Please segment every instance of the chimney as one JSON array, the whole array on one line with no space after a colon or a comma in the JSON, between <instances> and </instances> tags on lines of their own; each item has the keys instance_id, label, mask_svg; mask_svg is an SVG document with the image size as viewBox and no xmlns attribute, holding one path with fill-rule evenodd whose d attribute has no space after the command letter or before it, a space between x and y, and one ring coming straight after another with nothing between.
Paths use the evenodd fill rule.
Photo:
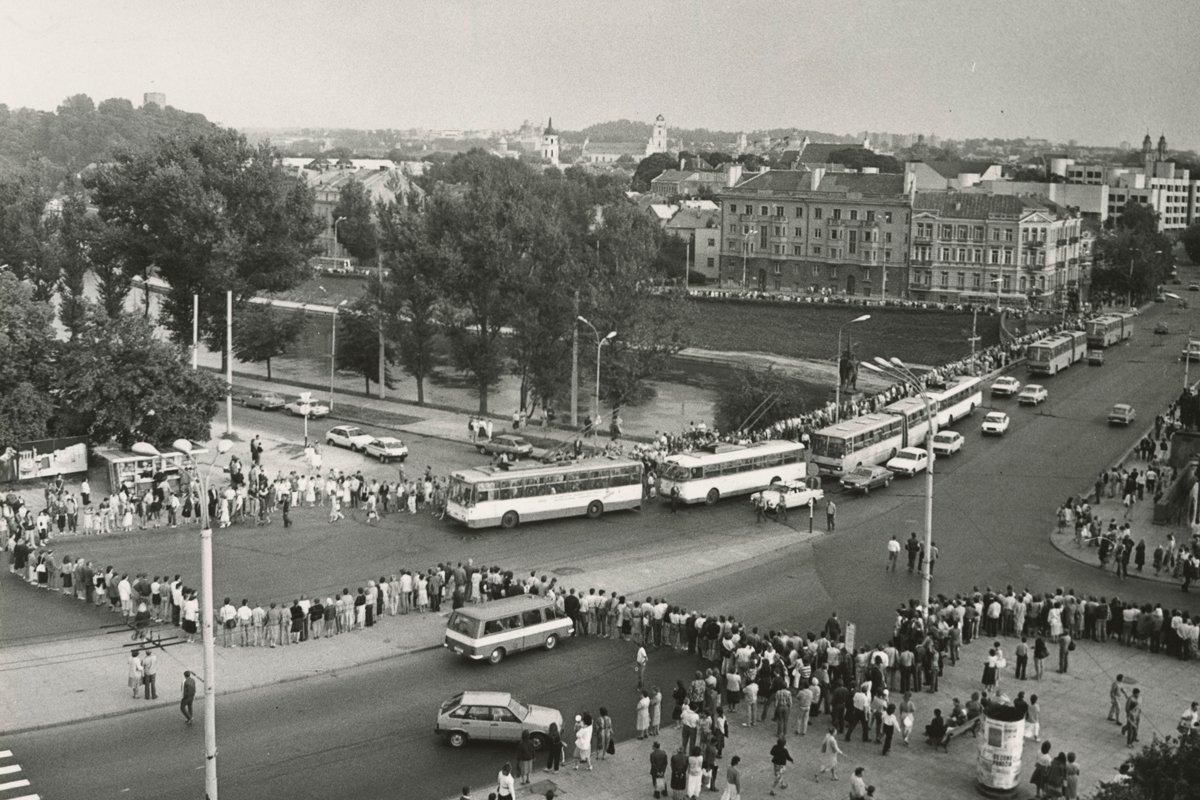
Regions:
<instances>
[{"instance_id":1,"label":"chimney","mask_svg":"<svg viewBox=\"0 0 1200 800\"><path fill-rule=\"evenodd\" d=\"M826 171L825 167L812 167L812 186L813 190L818 190L823 179Z\"/></svg>"},{"instance_id":2,"label":"chimney","mask_svg":"<svg viewBox=\"0 0 1200 800\"><path fill-rule=\"evenodd\" d=\"M685 159L681 156L679 163L679 170L681 171L685 170Z\"/></svg>"}]
</instances>

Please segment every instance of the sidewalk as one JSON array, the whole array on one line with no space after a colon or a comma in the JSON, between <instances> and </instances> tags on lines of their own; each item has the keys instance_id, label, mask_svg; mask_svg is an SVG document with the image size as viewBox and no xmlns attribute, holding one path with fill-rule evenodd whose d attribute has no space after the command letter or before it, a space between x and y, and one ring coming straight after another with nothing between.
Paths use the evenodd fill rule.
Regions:
<instances>
[{"instance_id":1,"label":"sidewalk","mask_svg":"<svg viewBox=\"0 0 1200 800\"><path fill-rule=\"evenodd\" d=\"M117 716L176 702L177 679L186 668L202 674L202 648L182 642L182 631L169 625L158 627L165 646L160 652L159 671L162 689L158 703L132 699L126 684L126 654L134 645L118 614L96 611L97 617L109 632L66 639L27 640L0 648L0 719L7 734L90 719ZM438 614L415 614L383 618L374 628L292 646L226 649L220 646L219 630L216 650L217 694L224 695L272 684L287 682L441 646L448 610ZM670 559L676 575L699 576L741 562L753 561L779 549L823 535L781 526L752 526L730 546L729 531L698 536L652 553L610 554L577 562L578 572L558 576L562 587L616 588L633 596L668 592L675 579L663 578L662 559ZM4 593L37 592L34 602L83 603L39 589L5 572L0 577ZM521 576L532 570L551 575L559 563L538 563L533 552L526 561L505 566Z\"/></svg>"},{"instance_id":2,"label":"sidewalk","mask_svg":"<svg viewBox=\"0 0 1200 800\"><path fill-rule=\"evenodd\" d=\"M1083 641L1073 655L1069 675L1056 674L1049 659L1044 680L1016 681L1011 667L1004 671L1000 688L1011 697L1018 691L1037 694L1042 712L1042 740L1052 742L1052 753L1074 752L1081 767L1080 796L1089 796L1098 782L1111 777L1130 753L1117 725L1106 721L1109 685L1117 672L1133 677L1144 694L1140 747L1158 736L1172 735L1179 716L1193 697L1183 693L1196 688L1196 665L1115 645L1104 645ZM849 777L857 766L864 766L866 783L877 786L876 797L891 800L956 800L976 796L976 768L979 740L969 737L954 739L946 754L924 743L923 731L935 707L948 714L954 696L966 701L979 687L985 643L977 640L963 649L963 659L957 667L947 666L938 693L914 695L917 711L911 742L907 747L897 736L889 756L880 755L881 745L840 737L839 781L814 781L821 742L830 717L816 716L804 737L789 731L788 748L796 763L787 767L787 790L777 790L780 797L844 800L849 790ZM618 743L616 755L595 763L594 772L575 771L570 760L557 776L542 771L544 757L534 762L537 770L532 786L518 786L518 797L542 797L552 788L556 797L595 800L625 800L654 797L648 773L651 741L628 740ZM740 710L730 717L731 736L720 759L718 788L723 790L729 759L741 756L742 798L766 798L773 782L769 751L774 744L775 724L769 721L748 729L741 726L746 714ZM1029 780L1040 745L1026 738L1020 771L1021 783L1010 797L1031 799L1035 791ZM669 755L680 745L680 732L665 726L656 738ZM494 782L473 788L471 798L481 800L496 788ZM634 714L632 699L626 708L617 708L614 717ZM460 797L450 778L445 797L450 800ZM1010 637L1002 642L1010 653L1016 642ZM578 710L560 709L567 718Z\"/></svg>"}]
</instances>

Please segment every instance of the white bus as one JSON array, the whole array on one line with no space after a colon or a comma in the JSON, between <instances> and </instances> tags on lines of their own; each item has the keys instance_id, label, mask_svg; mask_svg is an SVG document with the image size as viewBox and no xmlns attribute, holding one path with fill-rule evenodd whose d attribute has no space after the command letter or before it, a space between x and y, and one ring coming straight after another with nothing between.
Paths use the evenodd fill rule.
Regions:
<instances>
[{"instance_id":1,"label":"white bus","mask_svg":"<svg viewBox=\"0 0 1200 800\"><path fill-rule=\"evenodd\" d=\"M951 380L944 390L929 393L930 401L937 406L937 426L939 430L952 424L958 420L971 415L982 403L982 381L976 376L960 376Z\"/></svg>"},{"instance_id":2,"label":"white bus","mask_svg":"<svg viewBox=\"0 0 1200 800\"><path fill-rule=\"evenodd\" d=\"M717 444L698 451L677 454L667 457L659 469L658 491L661 498L670 500L673 488L678 488L680 502L713 504L722 497L749 494L777 481L790 480L803 480L807 471L802 443L785 440L768 440L747 445Z\"/></svg>"},{"instance_id":3,"label":"white bus","mask_svg":"<svg viewBox=\"0 0 1200 800\"><path fill-rule=\"evenodd\" d=\"M811 461L817 465L818 473L824 475L840 476L858 466L869 464L881 464L893 457L904 444L905 421L901 416L885 413L870 413L838 422L814 433L811 438Z\"/></svg>"},{"instance_id":4,"label":"white bus","mask_svg":"<svg viewBox=\"0 0 1200 800\"><path fill-rule=\"evenodd\" d=\"M521 522L581 515L594 519L611 510L640 508L643 495L643 467L640 461L595 458L578 461L550 464L523 463L506 466L484 466L461 470L451 474L447 510L450 517L472 527L498 526L511 529Z\"/></svg>"},{"instance_id":5,"label":"white bus","mask_svg":"<svg viewBox=\"0 0 1200 800\"><path fill-rule=\"evenodd\" d=\"M1085 321L1087 346L1094 348L1104 348L1111 344L1115 344L1131 337L1134 329L1134 315L1121 312L1113 312Z\"/></svg>"},{"instance_id":6,"label":"white bus","mask_svg":"<svg viewBox=\"0 0 1200 800\"><path fill-rule=\"evenodd\" d=\"M1049 336L1030 345L1027 351L1027 369L1031 374L1051 376L1079 361L1085 357L1088 345L1086 332L1080 331L1068 331Z\"/></svg>"}]
</instances>

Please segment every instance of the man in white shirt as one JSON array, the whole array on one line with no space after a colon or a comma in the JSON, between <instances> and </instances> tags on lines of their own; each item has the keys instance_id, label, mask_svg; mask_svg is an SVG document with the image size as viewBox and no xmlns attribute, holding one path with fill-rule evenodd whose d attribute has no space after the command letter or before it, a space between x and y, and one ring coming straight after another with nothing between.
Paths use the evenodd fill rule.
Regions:
<instances>
[{"instance_id":1,"label":"man in white shirt","mask_svg":"<svg viewBox=\"0 0 1200 800\"><path fill-rule=\"evenodd\" d=\"M887 544L887 550L888 556L885 571L895 571L897 566L899 556L902 550L901 544L894 534Z\"/></svg>"},{"instance_id":2,"label":"man in white shirt","mask_svg":"<svg viewBox=\"0 0 1200 800\"><path fill-rule=\"evenodd\" d=\"M237 613L236 609L232 604L230 598L227 597L219 611L218 619L221 627L223 647L229 648L233 646L232 636L232 632L237 623Z\"/></svg>"}]
</instances>

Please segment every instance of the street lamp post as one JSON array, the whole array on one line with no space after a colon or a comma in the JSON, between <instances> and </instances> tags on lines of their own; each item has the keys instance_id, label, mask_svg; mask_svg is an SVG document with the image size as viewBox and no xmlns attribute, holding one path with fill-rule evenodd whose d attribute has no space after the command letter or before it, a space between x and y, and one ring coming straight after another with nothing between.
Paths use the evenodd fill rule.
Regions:
<instances>
[{"instance_id":1,"label":"street lamp post","mask_svg":"<svg viewBox=\"0 0 1200 800\"><path fill-rule=\"evenodd\" d=\"M923 382L898 358L884 359L876 356L874 364L863 362L865 367L882 375L913 384L918 389L919 395L924 404L928 425L926 444L927 463L925 489L925 500L924 561L922 573L922 584L921 603L924 614L928 612L931 591L932 569L931 555L932 551L934 454L933 443L937 430L937 420L936 413Z\"/></svg>"},{"instance_id":2,"label":"street lamp post","mask_svg":"<svg viewBox=\"0 0 1200 800\"><path fill-rule=\"evenodd\" d=\"M594 325L582 316L578 316L577 320L587 325L593 331L597 342L596 371L594 393L593 432L593 448L597 446L598 429L600 418L600 364L602 347L617 335L617 331L613 330L602 338Z\"/></svg>"},{"instance_id":3,"label":"street lamp post","mask_svg":"<svg viewBox=\"0 0 1200 800\"><path fill-rule=\"evenodd\" d=\"M747 269L748 247L748 240L749 236L758 234L758 229L751 228L744 232L743 237L743 260L742 281L741 281L743 292L747 287Z\"/></svg>"},{"instance_id":4,"label":"street lamp post","mask_svg":"<svg viewBox=\"0 0 1200 800\"><path fill-rule=\"evenodd\" d=\"M206 800L218 800L217 767L215 680L215 643L213 625L213 555L211 522L208 511L208 495L211 472L218 458L232 449L233 443L230 439L221 439L216 452L203 473L197 470L193 443L186 439L179 439L172 443L173 449L188 456L200 484L201 560L201 597L204 674L205 790Z\"/></svg>"},{"instance_id":5,"label":"street lamp post","mask_svg":"<svg viewBox=\"0 0 1200 800\"><path fill-rule=\"evenodd\" d=\"M330 397L329 408L332 413L334 403L334 388L336 357L336 335L338 311L341 307L347 303L348 299L344 299L333 306L332 316L330 368ZM329 294L328 290L322 285L316 287L326 294Z\"/></svg>"},{"instance_id":6,"label":"street lamp post","mask_svg":"<svg viewBox=\"0 0 1200 800\"><path fill-rule=\"evenodd\" d=\"M842 354L842 333L845 328L850 325L867 321L872 317L868 314L864 314L840 326L838 330L838 340L837 351L835 359L835 367L837 370L837 380L835 386L835 401L834 422L840 421L840 388L842 383L840 369Z\"/></svg>"}]
</instances>

